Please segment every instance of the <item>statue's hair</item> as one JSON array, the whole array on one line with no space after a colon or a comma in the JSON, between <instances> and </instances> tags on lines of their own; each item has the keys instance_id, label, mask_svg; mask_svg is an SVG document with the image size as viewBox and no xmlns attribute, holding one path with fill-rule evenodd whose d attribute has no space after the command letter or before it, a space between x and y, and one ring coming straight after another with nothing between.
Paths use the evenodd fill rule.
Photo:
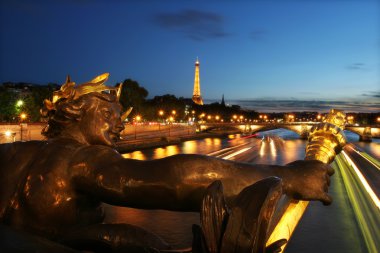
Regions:
<instances>
[{"instance_id":1,"label":"statue's hair","mask_svg":"<svg viewBox=\"0 0 380 253\"><path fill-rule=\"evenodd\" d=\"M42 130L42 134L48 138L53 138L59 136L63 130L65 128L81 120L82 117L85 112L90 109L94 102L94 99L99 99L110 102L114 102L117 101L117 97L113 94L107 93L92 92L81 96L77 99L69 99L65 98L58 100L55 104L55 110L48 109L45 103L41 111L42 116L48 119L48 123L46 127Z\"/></svg>"}]
</instances>

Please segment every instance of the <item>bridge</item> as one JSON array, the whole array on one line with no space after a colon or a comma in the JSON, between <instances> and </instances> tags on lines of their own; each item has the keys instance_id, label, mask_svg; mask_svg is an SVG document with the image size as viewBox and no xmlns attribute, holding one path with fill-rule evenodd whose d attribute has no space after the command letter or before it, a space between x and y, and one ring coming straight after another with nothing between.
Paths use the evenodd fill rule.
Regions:
<instances>
[{"instance_id":1,"label":"bridge","mask_svg":"<svg viewBox=\"0 0 380 253\"><path fill-rule=\"evenodd\" d=\"M248 133L252 134L264 131L272 130L281 128L289 130L299 134L301 139L307 139L310 130L314 125L319 123L309 122L280 123L220 123L209 123L205 122L198 124L197 129L200 132L207 132L221 130L221 131L228 130L237 130L243 133ZM353 125L346 125L345 130L352 132L359 135L359 141L370 141L374 138L380 138L380 125L363 125L359 126Z\"/></svg>"}]
</instances>

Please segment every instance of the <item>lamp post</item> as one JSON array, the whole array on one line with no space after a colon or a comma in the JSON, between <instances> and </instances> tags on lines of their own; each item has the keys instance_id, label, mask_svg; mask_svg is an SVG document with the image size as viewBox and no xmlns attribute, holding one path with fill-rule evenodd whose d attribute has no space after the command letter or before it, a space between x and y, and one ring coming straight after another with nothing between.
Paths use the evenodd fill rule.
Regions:
<instances>
[{"instance_id":1,"label":"lamp post","mask_svg":"<svg viewBox=\"0 0 380 253\"><path fill-rule=\"evenodd\" d=\"M20 116L20 141L23 141L23 123L22 123L27 117L26 113L21 113Z\"/></svg>"},{"instance_id":2,"label":"lamp post","mask_svg":"<svg viewBox=\"0 0 380 253\"><path fill-rule=\"evenodd\" d=\"M354 116L347 116L347 123L350 124L354 124Z\"/></svg>"},{"instance_id":3,"label":"lamp post","mask_svg":"<svg viewBox=\"0 0 380 253\"><path fill-rule=\"evenodd\" d=\"M171 136L171 127L173 120L174 122L174 117L172 116L169 117L169 123L170 121L169 126L169 136Z\"/></svg>"},{"instance_id":4,"label":"lamp post","mask_svg":"<svg viewBox=\"0 0 380 253\"><path fill-rule=\"evenodd\" d=\"M139 115L138 114L135 118L135 141L137 138L137 123L141 120L141 116Z\"/></svg>"},{"instance_id":5,"label":"lamp post","mask_svg":"<svg viewBox=\"0 0 380 253\"><path fill-rule=\"evenodd\" d=\"M192 120L194 123L195 119L195 114L196 114L195 110L192 110L191 114L192 112Z\"/></svg>"},{"instance_id":6,"label":"lamp post","mask_svg":"<svg viewBox=\"0 0 380 253\"><path fill-rule=\"evenodd\" d=\"M160 119L162 122L162 116L164 115L164 111L163 110L159 110L158 114L159 114ZM159 130L160 132L160 127L161 123L159 121Z\"/></svg>"}]
</instances>

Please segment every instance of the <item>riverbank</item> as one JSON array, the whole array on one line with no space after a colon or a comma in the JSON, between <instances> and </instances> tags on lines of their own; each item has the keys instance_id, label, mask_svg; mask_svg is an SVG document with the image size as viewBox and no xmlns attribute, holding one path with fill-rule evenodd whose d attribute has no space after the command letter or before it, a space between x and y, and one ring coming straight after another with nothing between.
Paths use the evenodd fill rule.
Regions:
<instances>
[{"instance_id":1,"label":"riverbank","mask_svg":"<svg viewBox=\"0 0 380 253\"><path fill-rule=\"evenodd\" d=\"M116 150L120 153L124 153L151 148L161 147L165 146L178 144L185 141L192 140L217 137L224 137L230 134L235 134L238 132L220 132L218 133L196 133L188 135L183 136L167 137L169 136L163 137L156 137L140 139L132 140L121 140L117 142L116 146Z\"/></svg>"}]
</instances>

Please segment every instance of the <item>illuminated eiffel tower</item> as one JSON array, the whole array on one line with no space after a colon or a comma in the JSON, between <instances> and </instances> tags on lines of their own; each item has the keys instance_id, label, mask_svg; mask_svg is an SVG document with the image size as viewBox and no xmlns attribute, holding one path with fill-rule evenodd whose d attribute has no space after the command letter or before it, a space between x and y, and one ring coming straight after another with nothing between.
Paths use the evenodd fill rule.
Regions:
<instances>
[{"instance_id":1,"label":"illuminated eiffel tower","mask_svg":"<svg viewBox=\"0 0 380 253\"><path fill-rule=\"evenodd\" d=\"M198 57L195 63L195 74L194 85L193 94L192 98L193 102L199 105L203 105L203 100L201 96L200 86L199 69L199 65Z\"/></svg>"}]
</instances>

